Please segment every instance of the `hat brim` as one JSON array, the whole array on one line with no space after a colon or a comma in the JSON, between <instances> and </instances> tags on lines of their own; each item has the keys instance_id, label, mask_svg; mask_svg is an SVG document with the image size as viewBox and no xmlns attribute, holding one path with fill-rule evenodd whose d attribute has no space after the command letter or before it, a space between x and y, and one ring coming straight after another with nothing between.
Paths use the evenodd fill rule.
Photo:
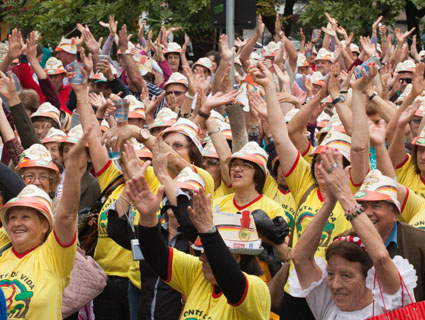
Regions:
<instances>
[{"instance_id":1,"label":"hat brim","mask_svg":"<svg viewBox=\"0 0 425 320\"><path fill-rule=\"evenodd\" d=\"M34 114L31 116L31 120L32 120L38 117L43 117L48 118L54 120L57 124L59 129L60 127L60 120L59 116L57 117L53 116L48 113L42 113L38 114Z\"/></svg>"},{"instance_id":2,"label":"hat brim","mask_svg":"<svg viewBox=\"0 0 425 320\"><path fill-rule=\"evenodd\" d=\"M321 153L321 152L326 150L326 149L331 143L327 145L320 145L315 148L310 154L311 155L313 155ZM342 155L349 161L350 161L350 154L346 152L337 146L335 146Z\"/></svg>"},{"instance_id":3,"label":"hat brim","mask_svg":"<svg viewBox=\"0 0 425 320\"><path fill-rule=\"evenodd\" d=\"M198 184L196 186L190 183L186 182L184 182L176 181L175 184L178 188L183 189L194 191L198 191L200 187L201 189L202 187L202 186Z\"/></svg>"},{"instance_id":4,"label":"hat brim","mask_svg":"<svg viewBox=\"0 0 425 320\"><path fill-rule=\"evenodd\" d=\"M148 128L149 129L163 127L171 127L176 121L174 118L173 120L161 121L155 122L149 125Z\"/></svg>"},{"instance_id":5,"label":"hat brim","mask_svg":"<svg viewBox=\"0 0 425 320\"><path fill-rule=\"evenodd\" d=\"M251 162L255 164L262 170L265 175L267 175L267 170L265 166L260 162L256 156L247 154L248 155L240 156L235 156L233 155L227 158L226 161L229 164L232 159L238 159L245 160Z\"/></svg>"},{"instance_id":6,"label":"hat brim","mask_svg":"<svg viewBox=\"0 0 425 320\"><path fill-rule=\"evenodd\" d=\"M395 203L394 199L390 196L381 192L375 191L358 191L354 196L357 202L358 201L387 201L395 205L400 212L399 204ZM363 196L359 196L360 192L366 194Z\"/></svg>"},{"instance_id":7,"label":"hat brim","mask_svg":"<svg viewBox=\"0 0 425 320\"><path fill-rule=\"evenodd\" d=\"M173 132L177 132L184 135L190 139L194 144L197 148L201 156L203 152L203 149L201 143L194 138L180 127L178 126L174 126L176 127L169 127L164 130L161 134L163 136L168 133Z\"/></svg>"},{"instance_id":8,"label":"hat brim","mask_svg":"<svg viewBox=\"0 0 425 320\"><path fill-rule=\"evenodd\" d=\"M150 151L140 150L136 150L136 156L139 158L150 158L150 160L153 156L153 155Z\"/></svg>"},{"instance_id":9,"label":"hat brim","mask_svg":"<svg viewBox=\"0 0 425 320\"><path fill-rule=\"evenodd\" d=\"M212 158L219 159L219 157L217 153L218 152L211 152L207 154L205 154L204 152L203 157L208 158Z\"/></svg>"},{"instance_id":10,"label":"hat brim","mask_svg":"<svg viewBox=\"0 0 425 320\"><path fill-rule=\"evenodd\" d=\"M57 136L59 137L54 137L46 138L42 140L42 144L51 143L55 142L59 143L63 142L63 138L66 138L62 136Z\"/></svg>"},{"instance_id":11,"label":"hat brim","mask_svg":"<svg viewBox=\"0 0 425 320\"><path fill-rule=\"evenodd\" d=\"M53 227L53 221L52 214L49 209L47 204L40 200L37 201L33 198L26 197L22 197L18 200L14 201L10 201L3 206L0 211L0 219L3 224L6 228L7 232L7 223L5 219L7 212L10 208L17 207L25 207L29 208L34 209L42 214L48 220L49 224L49 234Z\"/></svg>"},{"instance_id":12,"label":"hat brim","mask_svg":"<svg viewBox=\"0 0 425 320\"><path fill-rule=\"evenodd\" d=\"M35 167L42 168L50 169L58 173L59 173L59 170L57 166L52 162L43 161L35 160L27 160L20 163L16 166L16 169L33 168ZM43 163L47 163L49 165L47 165Z\"/></svg>"},{"instance_id":13,"label":"hat brim","mask_svg":"<svg viewBox=\"0 0 425 320\"><path fill-rule=\"evenodd\" d=\"M134 118L141 119L145 119L145 116L143 114L133 111L129 111L128 114L128 118L131 118L136 119Z\"/></svg>"},{"instance_id":14,"label":"hat brim","mask_svg":"<svg viewBox=\"0 0 425 320\"><path fill-rule=\"evenodd\" d=\"M413 145L421 146L425 146L425 137L421 137L419 136L415 138L414 139L412 142Z\"/></svg>"}]
</instances>

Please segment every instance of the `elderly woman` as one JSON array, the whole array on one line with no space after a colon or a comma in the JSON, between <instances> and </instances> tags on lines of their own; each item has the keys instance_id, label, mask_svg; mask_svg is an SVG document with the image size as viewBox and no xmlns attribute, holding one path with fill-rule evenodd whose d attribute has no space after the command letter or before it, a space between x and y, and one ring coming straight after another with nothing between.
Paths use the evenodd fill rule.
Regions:
<instances>
[{"instance_id":1,"label":"elderly woman","mask_svg":"<svg viewBox=\"0 0 425 320\"><path fill-rule=\"evenodd\" d=\"M161 278L187 298L182 314L185 319L195 315L207 319L270 319L270 296L264 282L257 276L260 271L253 255L259 253L259 249L248 249L245 245L243 250L228 249L220 234L214 225L210 207L201 190L194 191L194 209L189 209L190 217L200 237L203 253L199 258L191 256L173 248L166 246L161 236L157 214L162 197L163 187L154 196L150 190L144 177L138 179L132 179L129 183L130 190L127 194L135 205L140 214L140 229L139 238L143 254L150 265L154 268ZM244 234L243 230L250 232L241 225L255 231L255 225L250 214L245 215L241 218L237 217L236 222L241 220L237 234ZM235 245L240 249L241 239Z\"/></svg>"},{"instance_id":2,"label":"elderly woman","mask_svg":"<svg viewBox=\"0 0 425 320\"><path fill-rule=\"evenodd\" d=\"M407 260L397 256L391 259L377 230L369 217L377 211L376 205L380 201L398 209L400 205L397 199L396 182L390 178L382 176L379 172L365 182L368 186L354 196L351 193L348 179L342 167L342 158L340 153L334 150L327 150L322 152L322 161L318 168L328 185L327 196L322 207L303 233L292 254L296 272L292 272L289 278L289 290L292 296L305 297L316 319L363 319L399 308L410 303L409 294L412 295L417 282L416 272ZM337 200L344 209L346 218L352 223L355 233L341 235L332 242L326 251L327 264L322 258L315 257L315 252L321 240L321 233ZM372 184L380 184L381 188L370 188ZM406 287L408 294L404 291Z\"/></svg>"},{"instance_id":3,"label":"elderly woman","mask_svg":"<svg viewBox=\"0 0 425 320\"><path fill-rule=\"evenodd\" d=\"M66 174L63 195L54 213L50 197L44 190L32 184L26 186L17 196L6 203L0 210L0 218L9 236L12 246L4 252L0 258L0 272L1 276L0 285L8 300L7 309L9 319L62 319L61 312L62 294L69 281L74 262L76 251L76 222L77 216L81 173L76 164L79 154L84 148L84 143L79 143L70 153L66 163Z\"/></svg>"}]
</instances>

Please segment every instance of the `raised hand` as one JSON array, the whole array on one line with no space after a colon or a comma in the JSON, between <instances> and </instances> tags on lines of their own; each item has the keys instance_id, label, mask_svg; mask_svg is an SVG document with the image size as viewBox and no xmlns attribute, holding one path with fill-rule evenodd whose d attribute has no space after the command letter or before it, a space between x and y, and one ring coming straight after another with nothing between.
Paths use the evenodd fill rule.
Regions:
<instances>
[{"instance_id":1,"label":"raised hand","mask_svg":"<svg viewBox=\"0 0 425 320\"><path fill-rule=\"evenodd\" d=\"M37 43L35 37L35 33L36 32L32 31L29 36L26 42L27 44L26 46L27 50L26 50L28 61L32 61L36 60L37 53L36 51L37 47Z\"/></svg>"},{"instance_id":2,"label":"raised hand","mask_svg":"<svg viewBox=\"0 0 425 320\"><path fill-rule=\"evenodd\" d=\"M140 40L144 39L144 32L146 25L146 20L143 20L141 25L140 26L138 33L138 39Z\"/></svg>"},{"instance_id":3,"label":"raised hand","mask_svg":"<svg viewBox=\"0 0 425 320\"><path fill-rule=\"evenodd\" d=\"M218 92L212 96L207 98L205 105L207 109L211 110L216 107L228 104L232 102L239 94L239 91L235 90L232 91L225 94L221 93L223 92Z\"/></svg>"},{"instance_id":4,"label":"raised hand","mask_svg":"<svg viewBox=\"0 0 425 320\"><path fill-rule=\"evenodd\" d=\"M159 181L163 184L165 184L167 180L171 179L168 172L168 159L170 154L165 147L164 142L161 136L158 136L153 147L152 151L153 155L152 160L152 164L155 174L158 178Z\"/></svg>"},{"instance_id":5,"label":"raised hand","mask_svg":"<svg viewBox=\"0 0 425 320\"><path fill-rule=\"evenodd\" d=\"M93 54L99 54L102 41L103 41L103 37L100 37L98 41L96 40L91 32L87 26L86 26L82 34L83 39L90 53L91 52Z\"/></svg>"},{"instance_id":6,"label":"raised hand","mask_svg":"<svg viewBox=\"0 0 425 320\"><path fill-rule=\"evenodd\" d=\"M0 94L4 96L7 100L8 99L13 95L15 94L16 96L16 89L14 79L14 78L12 75L10 78L6 76L3 72L0 71Z\"/></svg>"},{"instance_id":7,"label":"raised hand","mask_svg":"<svg viewBox=\"0 0 425 320\"><path fill-rule=\"evenodd\" d=\"M371 146L374 147L384 144L386 140L386 124L385 120L381 119L376 123L370 120L368 120L369 124L369 131Z\"/></svg>"},{"instance_id":8,"label":"raised hand","mask_svg":"<svg viewBox=\"0 0 425 320\"><path fill-rule=\"evenodd\" d=\"M378 18L374 23L373 22L372 29L375 33L377 29L379 25L379 23L383 20L383 16L381 16L379 17Z\"/></svg>"},{"instance_id":9,"label":"raised hand","mask_svg":"<svg viewBox=\"0 0 425 320\"><path fill-rule=\"evenodd\" d=\"M102 22L104 21L99 21L99 24L104 27L109 29L111 35L115 36L117 29L118 21L115 21L114 16L115 15L111 15L110 14L108 23Z\"/></svg>"},{"instance_id":10,"label":"raised hand","mask_svg":"<svg viewBox=\"0 0 425 320\"><path fill-rule=\"evenodd\" d=\"M124 24L121 29L119 33L119 38L118 45L122 53L127 50L128 50L128 45L127 28L125 24Z\"/></svg>"},{"instance_id":11,"label":"raised hand","mask_svg":"<svg viewBox=\"0 0 425 320\"><path fill-rule=\"evenodd\" d=\"M93 69L93 62L92 55L90 52L86 57L84 48L81 47L79 51L80 51L80 54L81 60L84 65L85 71L86 69L87 74L90 74Z\"/></svg>"},{"instance_id":12,"label":"raised hand","mask_svg":"<svg viewBox=\"0 0 425 320\"><path fill-rule=\"evenodd\" d=\"M336 31L338 26L338 22L337 19L334 18L330 16L331 15L327 12L325 12L325 15L328 20L330 24L332 29L335 31Z\"/></svg>"},{"instance_id":13,"label":"raised hand","mask_svg":"<svg viewBox=\"0 0 425 320\"><path fill-rule=\"evenodd\" d=\"M163 197L164 190L164 186L160 187L156 195L154 195L150 189L148 184L144 176L137 178L139 179L134 178L126 182L126 187L128 186L126 191L127 195L134 205L138 211L140 215L139 224L146 227L155 227L158 223L157 211L160 209L161 201Z\"/></svg>"},{"instance_id":14,"label":"raised hand","mask_svg":"<svg viewBox=\"0 0 425 320\"><path fill-rule=\"evenodd\" d=\"M203 191L201 188L193 193L193 208L189 207L188 208L189 215L192 222L195 228L197 229L198 233L206 233L214 226L213 221L211 207L211 200L209 194L206 198Z\"/></svg>"},{"instance_id":15,"label":"raised hand","mask_svg":"<svg viewBox=\"0 0 425 320\"><path fill-rule=\"evenodd\" d=\"M407 107L408 108L404 111L402 113L399 118L398 124L400 127L404 127L407 124L412 120L415 113L418 109L420 105L420 101L417 101L417 102Z\"/></svg>"},{"instance_id":16,"label":"raised hand","mask_svg":"<svg viewBox=\"0 0 425 320\"><path fill-rule=\"evenodd\" d=\"M122 154L123 172L126 176L126 180L134 178L138 178L145 175L146 170L151 162L149 161L142 163L140 159L138 158L133 145L130 141L129 141L124 144L125 151Z\"/></svg>"},{"instance_id":17,"label":"raised hand","mask_svg":"<svg viewBox=\"0 0 425 320\"><path fill-rule=\"evenodd\" d=\"M235 52L235 48L230 49L228 45L228 38L226 34L222 34L220 37L219 43L220 51L220 55L222 60L227 61L231 60L231 59Z\"/></svg>"},{"instance_id":18,"label":"raised hand","mask_svg":"<svg viewBox=\"0 0 425 320\"><path fill-rule=\"evenodd\" d=\"M424 74L425 64L423 63L419 63L418 65L417 63L415 70L413 74L411 95L415 97L421 94L425 89L425 83Z\"/></svg>"},{"instance_id":19,"label":"raised hand","mask_svg":"<svg viewBox=\"0 0 425 320\"><path fill-rule=\"evenodd\" d=\"M273 85L273 76L271 72L267 69L261 61L257 61L257 67L255 66L251 66L248 68L248 72L254 81L258 84L264 87L268 86L269 85Z\"/></svg>"},{"instance_id":20,"label":"raised hand","mask_svg":"<svg viewBox=\"0 0 425 320\"><path fill-rule=\"evenodd\" d=\"M248 91L248 99L250 108L254 109L260 116L266 119L267 119L267 106L265 101L263 100L258 92L254 92Z\"/></svg>"},{"instance_id":21,"label":"raised hand","mask_svg":"<svg viewBox=\"0 0 425 320\"><path fill-rule=\"evenodd\" d=\"M256 33L257 36L261 36L264 32L265 26L262 20L262 16L260 15L258 15L258 19Z\"/></svg>"},{"instance_id":22,"label":"raised hand","mask_svg":"<svg viewBox=\"0 0 425 320\"><path fill-rule=\"evenodd\" d=\"M353 90L357 90L363 92L365 91L367 86L371 85L373 79L377 73L377 68L375 64L373 63L374 64L369 64L369 74L368 76L364 67L362 67L362 74L363 74L362 78L358 79L352 83L352 86Z\"/></svg>"},{"instance_id":23,"label":"raised hand","mask_svg":"<svg viewBox=\"0 0 425 320\"><path fill-rule=\"evenodd\" d=\"M395 35L397 40L399 44L403 44L407 39L413 32L415 29L415 27L414 26L411 30L407 31L402 34L399 28L395 28Z\"/></svg>"},{"instance_id":24,"label":"raised hand","mask_svg":"<svg viewBox=\"0 0 425 320\"><path fill-rule=\"evenodd\" d=\"M360 36L360 41L362 48L368 56L369 57L373 56L376 52L375 49L375 45L372 43L371 42L369 37L364 37Z\"/></svg>"},{"instance_id":25,"label":"raised hand","mask_svg":"<svg viewBox=\"0 0 425 320\"><path fill-rule=\"evenodd\" d=\"M22 35L21 33L18 29L14 28L8 37L9 45L9 50L7 55L11 61L19 57L22 53L23 48L22 47L23 40L22 39Z\"/></svg>"}]
</instances>

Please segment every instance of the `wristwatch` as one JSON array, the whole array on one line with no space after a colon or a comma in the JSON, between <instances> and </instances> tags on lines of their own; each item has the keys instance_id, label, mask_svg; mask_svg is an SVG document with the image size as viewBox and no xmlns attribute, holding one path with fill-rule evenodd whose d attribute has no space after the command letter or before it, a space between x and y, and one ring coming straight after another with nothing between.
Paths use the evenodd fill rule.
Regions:
<instances>
[{"instance_id":1,"label":"wristwatch","mask_svg":"<svg viewBox=\"0 0 425 320\"><path fill-rule=\"evenodd\" d=\"M150 133L148 129L141 129L140 134L142 141L143 142L144 142L149 139L150 135Z\"/></svg>"},{"instance_id":2,"label":"wristwatch","mask_svg":"<svg viewBox=\"0 0 425 320\"><path fill-rule=\"evenodd\" d=\"M334 105L340 102L344 102L345 101L345 97L342 95L332 101L333 106Z\"/></svg>"},{"instance_id":3,"label":"wristwatch","mask_svg":"<svg viewBox=\"0 0 425 320\"><path fill-rule=\"evenodd\" d=\"M124 55L129 55L132 53L128 50L130 49L128 49L123 52L121 53Z\"/></svg>"}]
</instances>

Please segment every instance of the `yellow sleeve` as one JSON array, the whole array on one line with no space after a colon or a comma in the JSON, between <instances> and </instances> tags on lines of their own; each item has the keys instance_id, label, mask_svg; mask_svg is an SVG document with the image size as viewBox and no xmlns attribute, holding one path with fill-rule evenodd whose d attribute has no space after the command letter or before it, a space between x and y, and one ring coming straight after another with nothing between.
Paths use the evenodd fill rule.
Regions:
<instances>
[{"instance_id":1,"label":"yellow sleeve","mask_svg":"<svg viewBox=\"0 0 425 320\"><path fill-rule=\"evenodd\" d=\"M397 176L397 181L402 184L406 184L404 181L408 176L412 168L412 165L414 168L414 165L411 160L411 155L407 154L405 160L395 168L396 178Z\"/></svg>"},{"instance_id":2,"label":"yellow sleeve","mask_svg":"<svg viewBox=\"0 0 425 320\"><path fill-rule=\"evenodd\" d=\"M272 199L274 199L277 193L278 186L276 180L272 178L270 174L268 174L263 188L263 194Z\"/></svg>"},{"instance_id":3,"label":"yellow sleeve","mask_svg":"<svg viewBox=\"0 0 425 320\"><path fill-rule=\"evenodd\" d=\"M306 152L305 153L301 155L304 159L305 160L306 160L309 165L311 165L313 160L313 155L311 155L311 151L312 152L314 148L311 144L312 143L309 143L309 147L308 147Z\"/></svg>"},{"instance_id":4,"label":"yellow sleeve","mask_svg":"<svg viewBox=\"0 0 425 320\"><path fill-rule=\"evenodd\" d=\"M204 180L205 184L205 195L211 194L211 197L215 196L214 195L214 181L211 175L205 170L196 166L192 165L192 167L197 174Z\"/></svg>"},{"instance_id":5,"label":"yellow sleeve","mask_svg":"<svg viewBox=\"0 0 425 320\"><path fill-rule=\"evenodd\" d=\"M117 177L121 174L121 172L112 161L108 161L104 168L98 172L96 172L96 176L98 180L101 191L102 193L106 187Z\"/></svg>"},{"instance_id":6,"label":"yellow sleeve","mask_svg":"<svg viewBox=\"0 0 425 320\"><path fill-rule=\"evenodd\" d=\"M198 258L180 251L174 248L170 248L170 254L169 261L171 261L171 266L169 263L168 270L168 278L164 281L173 288L181 293L187 297L190 293L196 278L202 276L202 262Z\"/></svg>"},{"instance_id":7,"label":"yellow sleeve","mask_svg":"<svg viewBox=\"0 0 425 320\"><path fill-rule=\"evenodd\" d=\"M425 200L420 197L413 192L408 188L406 188L407 192L404 200L401 204L401 214L398 218L398 220L409 224L413 225L413 223L420 225L419 221L425 221Z\"/></svg>"},{"instance_id":8,"label":"yellow sleeve","mask_svg":"<svg viewBox=\"0 0 425 320\"><path fill-rule=\"evenodd\" d=\"M302 158L299 152L297 157L289 172L284 173L288 186L294 198L297 208L302 197L305 193L312 185L316 183L311 173L311 169L309 164Z\"/></svg>"},{"instance_id":9,"label":"yellow sleeve","mask_svg":"<svg viewBox=\"0 0 425 320\"><path fill-rule=\"evenodd\" d=\"M156 193L161 185L161 184L157 178L154 173L153 167L151 166L149 166L146 171L145 174L145 178L151 190L155 195Z\"/></svg>"},{"instance_id":10,"label":"yellow sleeve","mask_svg":"<svg viewBox=\"0 0 425 320\"><path fill-rule=\"evenodd\" d=\"M233 306L237 309L239 313L244 315L244 319L260 319L269 320L270 318L271 301L270 294L268 288L266 284L262 279L254 275L250 275L243 273L247 279L248 283L248 287L244 296L239 303Z\"/></svg>"},{"instance_id":11,"label":"yellow sleeve","mask_svg":"<svg viewBox=\"0 0 425 320\"><path fill-rule=\"evenodd\" d=\"M4 227L0 227L0 249L1 249L7 245L8 245L12 242L11 241Z\"/></svg>"}]
</instances>

